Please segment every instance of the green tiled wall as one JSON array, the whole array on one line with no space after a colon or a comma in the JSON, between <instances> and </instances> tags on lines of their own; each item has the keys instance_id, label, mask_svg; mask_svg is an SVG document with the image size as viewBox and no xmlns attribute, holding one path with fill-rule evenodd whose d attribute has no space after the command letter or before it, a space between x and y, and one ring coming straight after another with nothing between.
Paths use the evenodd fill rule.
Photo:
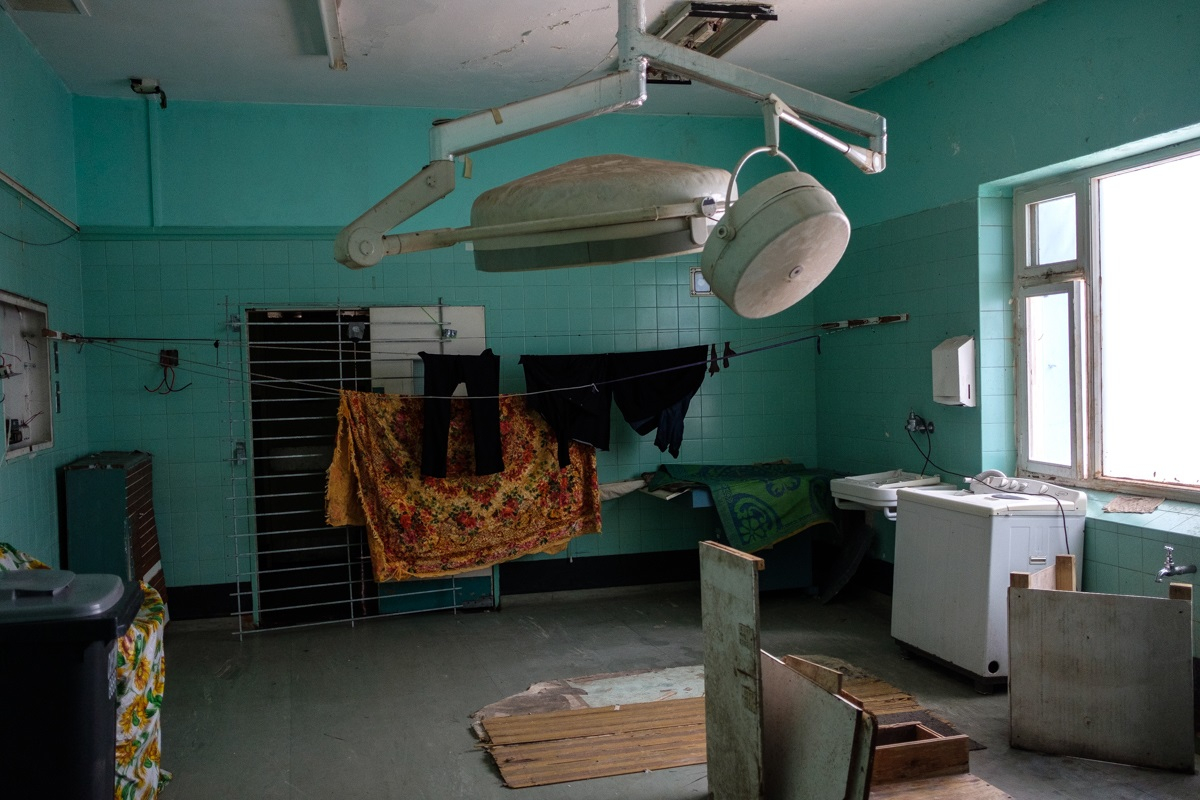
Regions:
<instances>
[{"instance_id":1,"label":"green tiled wall","mask_svg":"<svg viewBox=\"0 0 1200 800\"><path fill-rule=\"evenodd\" d=\"M178 585L229 581L224 499L230 474L226 412L229 385L216 366L218 356L208 339L227 338L226 307L398 305L435 303L485 305L488 343L501 357L501 391L522 392L525 380L516 359L523 353L586 353L656 349L730 341L735 350L745 350L795 331L805 334L813 321L810 301L764 321L742 320L714 298L690 297L689 278L698 256L612 266L506 274L476 272L471 254L461 247L391 259L370 270L351 271L331 261L331 240L324 238L260 238L232 235L206 238L149 236L83 242L85 328L88 336L199 337L206 342L178 345L191 388L165 397L144 391L158 380L157 342L85 347L82 357L90 382L89 428L92 448L144 449L156 455L156 508L168 583ZM813 464L816 460L814 343L808 342L741 357L706 381L690 407L680 462L741 463L782 458ZM563 558L688 548L712 533L712 512L634 495L603 505L604 534L577 539ZM598 454L601 481L626 480L671 459L654 448L651 437L640 438L616 415L611 450Z\"/></svg>"},{"instance_id":2,"label":"green tiled wall","mask_svg":"<svg viewBox=\"0 0 1200 800\"><path fill-rule=\"evenodd\" d=\"M1155 577L1165 558L1164 544L1174 547L1174 561L1179 565L1200 564L1200 505L1166 500L1151 514L1106 514L1102 509L1113 496L1106 493L1089 493L1088 519L1086 524L1083 587L1084 591L1127 594L1151 597L1166 597L1170 582L1198 583L1196 574L1182 575L1156 582ZM1193 614L1193 653L1200 658L1200 615Z\"/></svg>"},{"instance_id":3,"label":"green tiled wall","mask_svg":"<svg viewBox=\"0 0 1200 800\"><path fill-rule=\"evenodd\" d=\"M0 482L5 500L4 513L0 515L0 542L7 542L55 566L60 566L56 478L56 469L88 451L87 419L90 412L84 372L84 359L73 345L58 345L58 372L53 374L61 389L62 411L53 415L54 447L10 460L0 459ZM79 286L79 244L74 238L52 246L25 245L6 237L0 237L0 289L46 303L48 326L62 330L78 329L82 324L82 304ZM27 242L46 243L61 239L71 231L7 187L0 184L0 231ZM6 416L22 414L15 398L0 401ZM37 369L53 369L53 364L38 364ZM0 396L5 384L0 383Z\"/></svg>"},{"instance_id":4,"label":"green tiled wall","mask_svg":"<svg viewBox=\"0 0 1200 800\"><path fill-rule=\"evenodd\" d=\"M77 214L71 95L5 13L0 12L0 170L71 219ZM0 539L59 567L56 468L87 451L87 396L82 363L74 347L60 347L58 380L62 395L62 412L54 415L55 448L0 463L0 491L4 498L4 513L0 515ZM69 328L82 324L82 308L79 275L79 244L74 238L49 247L44 244L62 239L71 230L4 183L0 187L0 289L46 303L51 327ZM0 405L17 416L15 399Z\"/></svg>"},{"instance_id":5,"label":"green tiled wall","mask_svg":"<svg viewBox=\"0 0 1200 800\"><path fill-rule=\"evenodd\" d=\"M854 474L901 468L920 471L924 462L903 428L910 409L935 424L932 460L947 470L974 475L981 460L976 418L989 402L985 396L977 408L943 406L932 402L932 349L948 337L979 334L978 243L975 204L964 202L854 230L846 257L814 294L820 321L904 313L910 314L909 322L842 332L825 337L817 364L818 453L822 466Z\"/></svg>"}]
</instances>

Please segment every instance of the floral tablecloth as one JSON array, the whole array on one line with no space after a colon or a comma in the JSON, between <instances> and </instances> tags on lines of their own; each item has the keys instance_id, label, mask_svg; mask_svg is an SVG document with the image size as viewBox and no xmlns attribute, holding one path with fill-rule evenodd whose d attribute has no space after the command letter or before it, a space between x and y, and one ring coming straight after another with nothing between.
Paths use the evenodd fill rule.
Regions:
<instances>
[{"instance_id":1,"label":"floral tablecloth","mask_svg":"<svg viewBox=\"0 0 1200 800\"><path fill-rule=\"evenodd\" d=\"M467 402L455 400L448 440L447 479L421 476L422 436L422 398L343 391L339 410L337 446L328 476L326 514L329 525L366 525L375 581L392 581L457 574L531 554L560 552L574 536L601 531L599 492L594 448L571 442L569 466L558 466L557 439L547 423L518 396L502 396L499 401L504 470L497 474L475 476Z\"/></svg>"},{"instance_id":2,"label":"floral tablecloth","mask_svg":"<svg viewBox=\"0 0 1200 800\"><path fill-rule=\"evenodd\" d=\"M160 712L163 695L165 673L163 643L165 608L159 593L142 582L143 602L134 622L117 644L115 681L117 698L116 767L114 794L115 800L149 800L156 797L172 776L159 766L161 737ZM48 565L4 543L0 543L0 571L23 569L49 569Z\"/></svg>"}]
</instances>

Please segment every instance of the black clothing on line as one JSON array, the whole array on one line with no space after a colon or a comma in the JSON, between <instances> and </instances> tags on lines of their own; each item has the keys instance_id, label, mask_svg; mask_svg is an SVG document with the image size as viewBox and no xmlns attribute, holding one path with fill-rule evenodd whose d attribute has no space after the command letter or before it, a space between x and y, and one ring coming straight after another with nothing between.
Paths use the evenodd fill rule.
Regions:
<instances>
[{"instance_id":1,"label":"black clothing on line","mask_svg":"<svg viewBox=\"0 0 1200 800\"><path fill-rule=\"evenodd\" d=\"M678 458L686 414L691 400L705 377L706 347L702 345L671 350L597 355L522 356L520 362L525 368L527 392L564 389L531 395L527 400L548 422L558 438L559 466L569 465L569 441L576 440L607 451L609 445L611 400L615 399L625 419L640 436L657 429L655 446Z\"/></svg>"},{"instance_id":2,"label":"black clothing on line","mask_svg":"<svg viewBox=\"0 0 1200 800\"><path fill-rule=\"evenodd\" d=\"M524 367L527 392L546 392L528 395L527 405L540 413L554 431L558 441L558 460L561 468L570 464L569 445L572 439L606 451L609 447L612 388L604 383L607 373L607 355L522 355L519 362ZM585 387L567 390L563 387Z\"/></svg>"},{"instance_id":3,"label":"black clothing on line","mask_svg":"<svg viewBox=\"0 0 1200 800\"><path fill-rule=\"evenodd\" d=\"M419 353L425 368L425 399L423 405L422 455L421 470L423 475L441 478L446 477L448 437L452 403L448 398L460 383L466 383L472 418L476 475L486 475L501 472L504 468L500 435L499 406L499 358L489 348L477 356Z\"/></svg>"}]
</instances>

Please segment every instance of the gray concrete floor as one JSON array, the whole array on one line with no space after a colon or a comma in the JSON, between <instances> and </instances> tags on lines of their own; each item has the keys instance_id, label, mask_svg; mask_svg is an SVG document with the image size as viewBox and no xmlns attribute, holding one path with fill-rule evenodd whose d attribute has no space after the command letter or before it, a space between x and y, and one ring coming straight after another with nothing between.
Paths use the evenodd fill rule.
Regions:
<instances>
[{"instance_id":1,"label":"gray concrete floor","mask_svg":"<svg viewBox=\"0 0 1200 800\"><path fill-rule=\"evenodd\" d=\"M469 715L483 706L527 688L532 682L631 669L693 665L703 663L698 584L676 584L635 589L505 597L502 612L437 613L371 620L362 623L253 634L240 641L224 623L174 622L167 631L162 765L176 776L164 795L171 800L300 800L304 798L439 800L451 798L677 800L707 796L705 767L699 766L520 790L505 789L495 768L469 731ZM762 648L774 654L822 654L844 659L903 689L987 748L971 753L971 772L1018 798L1200 798L1200 777L1008 749L1007 694L977 695L970 683L919 660L906 660L890 638L887 597L857 592L823 607L806 595L775 593L762 597Z\"/></svg>"}]
</instances>

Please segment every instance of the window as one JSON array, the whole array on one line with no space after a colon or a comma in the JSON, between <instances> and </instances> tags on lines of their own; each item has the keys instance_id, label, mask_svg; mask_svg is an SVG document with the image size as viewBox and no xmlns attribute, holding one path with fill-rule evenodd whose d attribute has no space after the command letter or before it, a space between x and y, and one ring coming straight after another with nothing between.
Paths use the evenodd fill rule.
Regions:
<instances>
[{"instance_id":1,"label":"window","mask_svg":"<svg viewBox=\"0 0 1200 800\"><path fill-rule=\"evenodd\" d=\"M1014 227L1018 468L1021 472L1117 490L1151 489L1161 493L1200 499L1200 411L1196 410L1200 380L1200 240L1200 150L1193 144L1068 175L1051 183L1021 189L1014 193Z\"/></svg>"}]
</instances>

